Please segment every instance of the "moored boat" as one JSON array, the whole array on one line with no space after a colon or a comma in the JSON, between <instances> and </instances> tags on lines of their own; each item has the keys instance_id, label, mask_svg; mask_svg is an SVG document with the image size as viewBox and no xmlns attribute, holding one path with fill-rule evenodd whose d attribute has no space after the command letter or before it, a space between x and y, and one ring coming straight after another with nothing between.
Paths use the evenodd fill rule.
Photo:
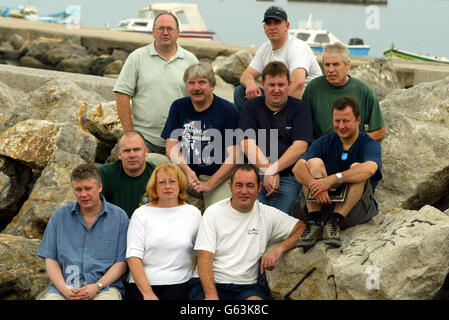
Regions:
<instances>
[{"instance_id":1,"label":"moored boat","mask_svg":"<svg viewBox=\"0 0 449 320\"><path fill-rule=\"evenodd\" d=\"M157 15L163 12L171 12L177 17L180 25L180 38L191 38L207 40L212 40L215 32L208 30L201 15L197 4L172 3L154 3L145 8L139 10L139 16L136 18L121 20L118 25L114 30L125 31L152 33L152 30L154 19Z\"/></svg>"},{"instance_id":2,"label":"moored boat","mask_svg":"<svg viewBox=\"0 0 449 320\"><path fill-rule=\"evenodd\" d=\"M33 21L46 22L69 25L79 26L80 22L81 6L77 5L69 5L65 10L54 14L43 15L39 15L38 11L35 7L31 6L22 6L16 7L0 6L0 17L6 17L24 19Z\"/></svg>"},{"instance_id":3,"label":"moored boat","mask_svg":"<svg viewBox=\"0 0 449 320\"><path fill-rule=\"evenodd\" d=\"M295 37L304 41L315 51L322 52L325 46L329 44L333 44L339 42L343 44L348 48L351 55L359 55L364 56L368 55L370 49L370 45L364 44L363 40L359 38L351 38L348 44L345 44L341 41L327 29L322 29L322 26L316 27L313 26L312 18L312 14L310 14L306 26L302 28L292 29L289 30L289 34L293 35Z\"/></svg>"},{"instance_id":4,"label":"moored boat","mask_svg":"<svg viewBox=\"0 0 449 320\"><path fill-rule=\"evenodd\" d=\"M449 64L449 59L445 57L441 56L433 56L425 54L419 54L404 50L398 49L393 46L389 49L384 51L383 53L385 57L396 57L407 60L411 60L429 62L441 63L445 64Z\"/></svg>"}]
</instances>

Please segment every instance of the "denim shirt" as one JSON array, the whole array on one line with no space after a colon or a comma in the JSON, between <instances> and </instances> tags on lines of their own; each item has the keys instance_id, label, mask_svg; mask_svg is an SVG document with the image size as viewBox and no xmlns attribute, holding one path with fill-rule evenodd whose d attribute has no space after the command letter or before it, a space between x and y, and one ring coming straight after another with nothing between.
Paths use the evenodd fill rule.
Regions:
<instances>
[{"instance_id":1,"label":"denim shirt","mask_svg":"<svg viewBox=\"0 0 449 320\"><path fill-rule=\"evenodd\" d=\"M59 262L66 284L78 288L86 282L90 284L97 282L115 262L126 262L126 241L129 218L121 208L107 202L101 194L102 209L96 218L90 229L88 229L77 202L70 203L58 209L53 213L44 233L37 255L43 258L48 258ZM120 277L115 282L101 290L108 290L110 286L117 289L124 295L124 287ZM47 292L61 294L52 283Z\"/></svg>"}]
</instances>

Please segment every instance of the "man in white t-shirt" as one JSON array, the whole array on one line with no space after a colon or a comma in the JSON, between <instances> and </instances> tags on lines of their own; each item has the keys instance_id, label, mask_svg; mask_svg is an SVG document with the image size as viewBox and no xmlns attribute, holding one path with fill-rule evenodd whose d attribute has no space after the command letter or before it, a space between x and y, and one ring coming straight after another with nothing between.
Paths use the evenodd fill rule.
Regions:
<instances>
[{"instance_id":1,"label":"man in white t-shirt","mask_svg":"<svg viewBox=\"0 0 449 320\"><path fill-rule=\"evenodd\" d=\"M256 83L256 79L260 76L264 67L271 61L281 61L287 65L291 74L292 82L289 92L290 96L300 99L306 84L315 77L322 75L321 69L311 48L304 41L288 35L289 24L285 10L279 7L273 6L265 11L263 23L264 31L269 41L265 42L259 49L248 67L242 74L240 80L241 85L236 87L234 93L234 103L240 111L247 99L250 99L262 95L263 93Z\"/></svg>"},{"instance_id":2,"label":"man in white t-shirt","mask_svg":"<svg viewBox=\"0 0 449 320\"><path fill-rule=\"evenodd\" d=\"M258 272L262 273L266 270L273 270L277 262L282 255L296 246L297 241L305 229L305 224L275 208L262 204L256 200L261 187L260 177L256 168L249 164L240 164L233 170L229 184L233 196L214 204L205 211L197 237L194 249L198 251L198 265L196 278L192 278L192 288L190 294L190 299L197 300L203 299L210 300L220 299L227 300L257 300L268 299L263 286L258 282ZM271 251L264 255L267 245L281 240Z\"/></svg>"}]
</instances>

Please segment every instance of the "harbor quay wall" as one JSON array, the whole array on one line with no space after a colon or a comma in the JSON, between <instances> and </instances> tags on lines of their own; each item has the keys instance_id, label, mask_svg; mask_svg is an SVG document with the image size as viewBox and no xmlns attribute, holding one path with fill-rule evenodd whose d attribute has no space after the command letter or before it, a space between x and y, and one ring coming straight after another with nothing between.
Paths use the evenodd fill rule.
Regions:
<instances>
[{"instance_id":1,"label":"harbor quay wall","mask_svg":"<svg viewBox=\"0 0 449 320\"><path fill-rule=\"evenodd\" d=\"M7 42L13 34L19 35L28 41L32 41L41 37L58 39L65 38L86 48L93 48L110 52L115 49L118 49L129 53L136 49L152 42L153 38L148 34L132 32L124 32L106 29L84 27L71 29L62 25L23 20L22 19L0 18L0 39ZM393 59L393 65L402 88L412 87L418 83L439 80L449 76L449 65L445 65L433 63L428 63L416 61L408 61L400 59ZM179 42L182 47L192 52L202 61L212 61L221 56L229 56L241 50L245 50L254 55L258 48L238 46L212 41L189 39L180 39ZM352 68L371 63L376 57L371 57L351 56ZM321 54L317 53L317 59L323 69Z\"/></svg>"},{"instance_id":2,"label":"harbor quay wall","mask_svg":"<svg viewBox=\"0 0 449 320\"><path fill-rule=\"evenodd\" d=\"M389 0L289 0L287 1L308 2L321 2L340 3L360 4L364 4L383 5L387 5L388 1Z\"/></svg>"}]
</instances>

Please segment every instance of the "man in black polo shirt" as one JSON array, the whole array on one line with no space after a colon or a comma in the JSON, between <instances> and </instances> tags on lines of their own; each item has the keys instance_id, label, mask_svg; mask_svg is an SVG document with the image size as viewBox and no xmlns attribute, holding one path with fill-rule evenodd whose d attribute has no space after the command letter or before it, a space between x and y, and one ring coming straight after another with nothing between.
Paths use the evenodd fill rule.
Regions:
<instances>
[{"instance_id":1,"label":"man in black polo shirt","mask_svg":"<svg viewBox=\"0 0 449 320\"><path fill-rule=\"evenodd\" d=\"M286 65L279 61L272 61L263 70L261 83L266 95L248 100L244 105L241 112L238 127L244 131L243 135L242 148L249 161L258 167L263 176L263 187L258 197L258 201L277 208L285 213L290 214L295 201L298 197L301 187L293 175L292 170L293 165L297 162L306 151L309 144L312 140L313 128L309 107L301 100L288 96L288 90L291 83L289 71Z\"/></svg>"}]
</instances>

